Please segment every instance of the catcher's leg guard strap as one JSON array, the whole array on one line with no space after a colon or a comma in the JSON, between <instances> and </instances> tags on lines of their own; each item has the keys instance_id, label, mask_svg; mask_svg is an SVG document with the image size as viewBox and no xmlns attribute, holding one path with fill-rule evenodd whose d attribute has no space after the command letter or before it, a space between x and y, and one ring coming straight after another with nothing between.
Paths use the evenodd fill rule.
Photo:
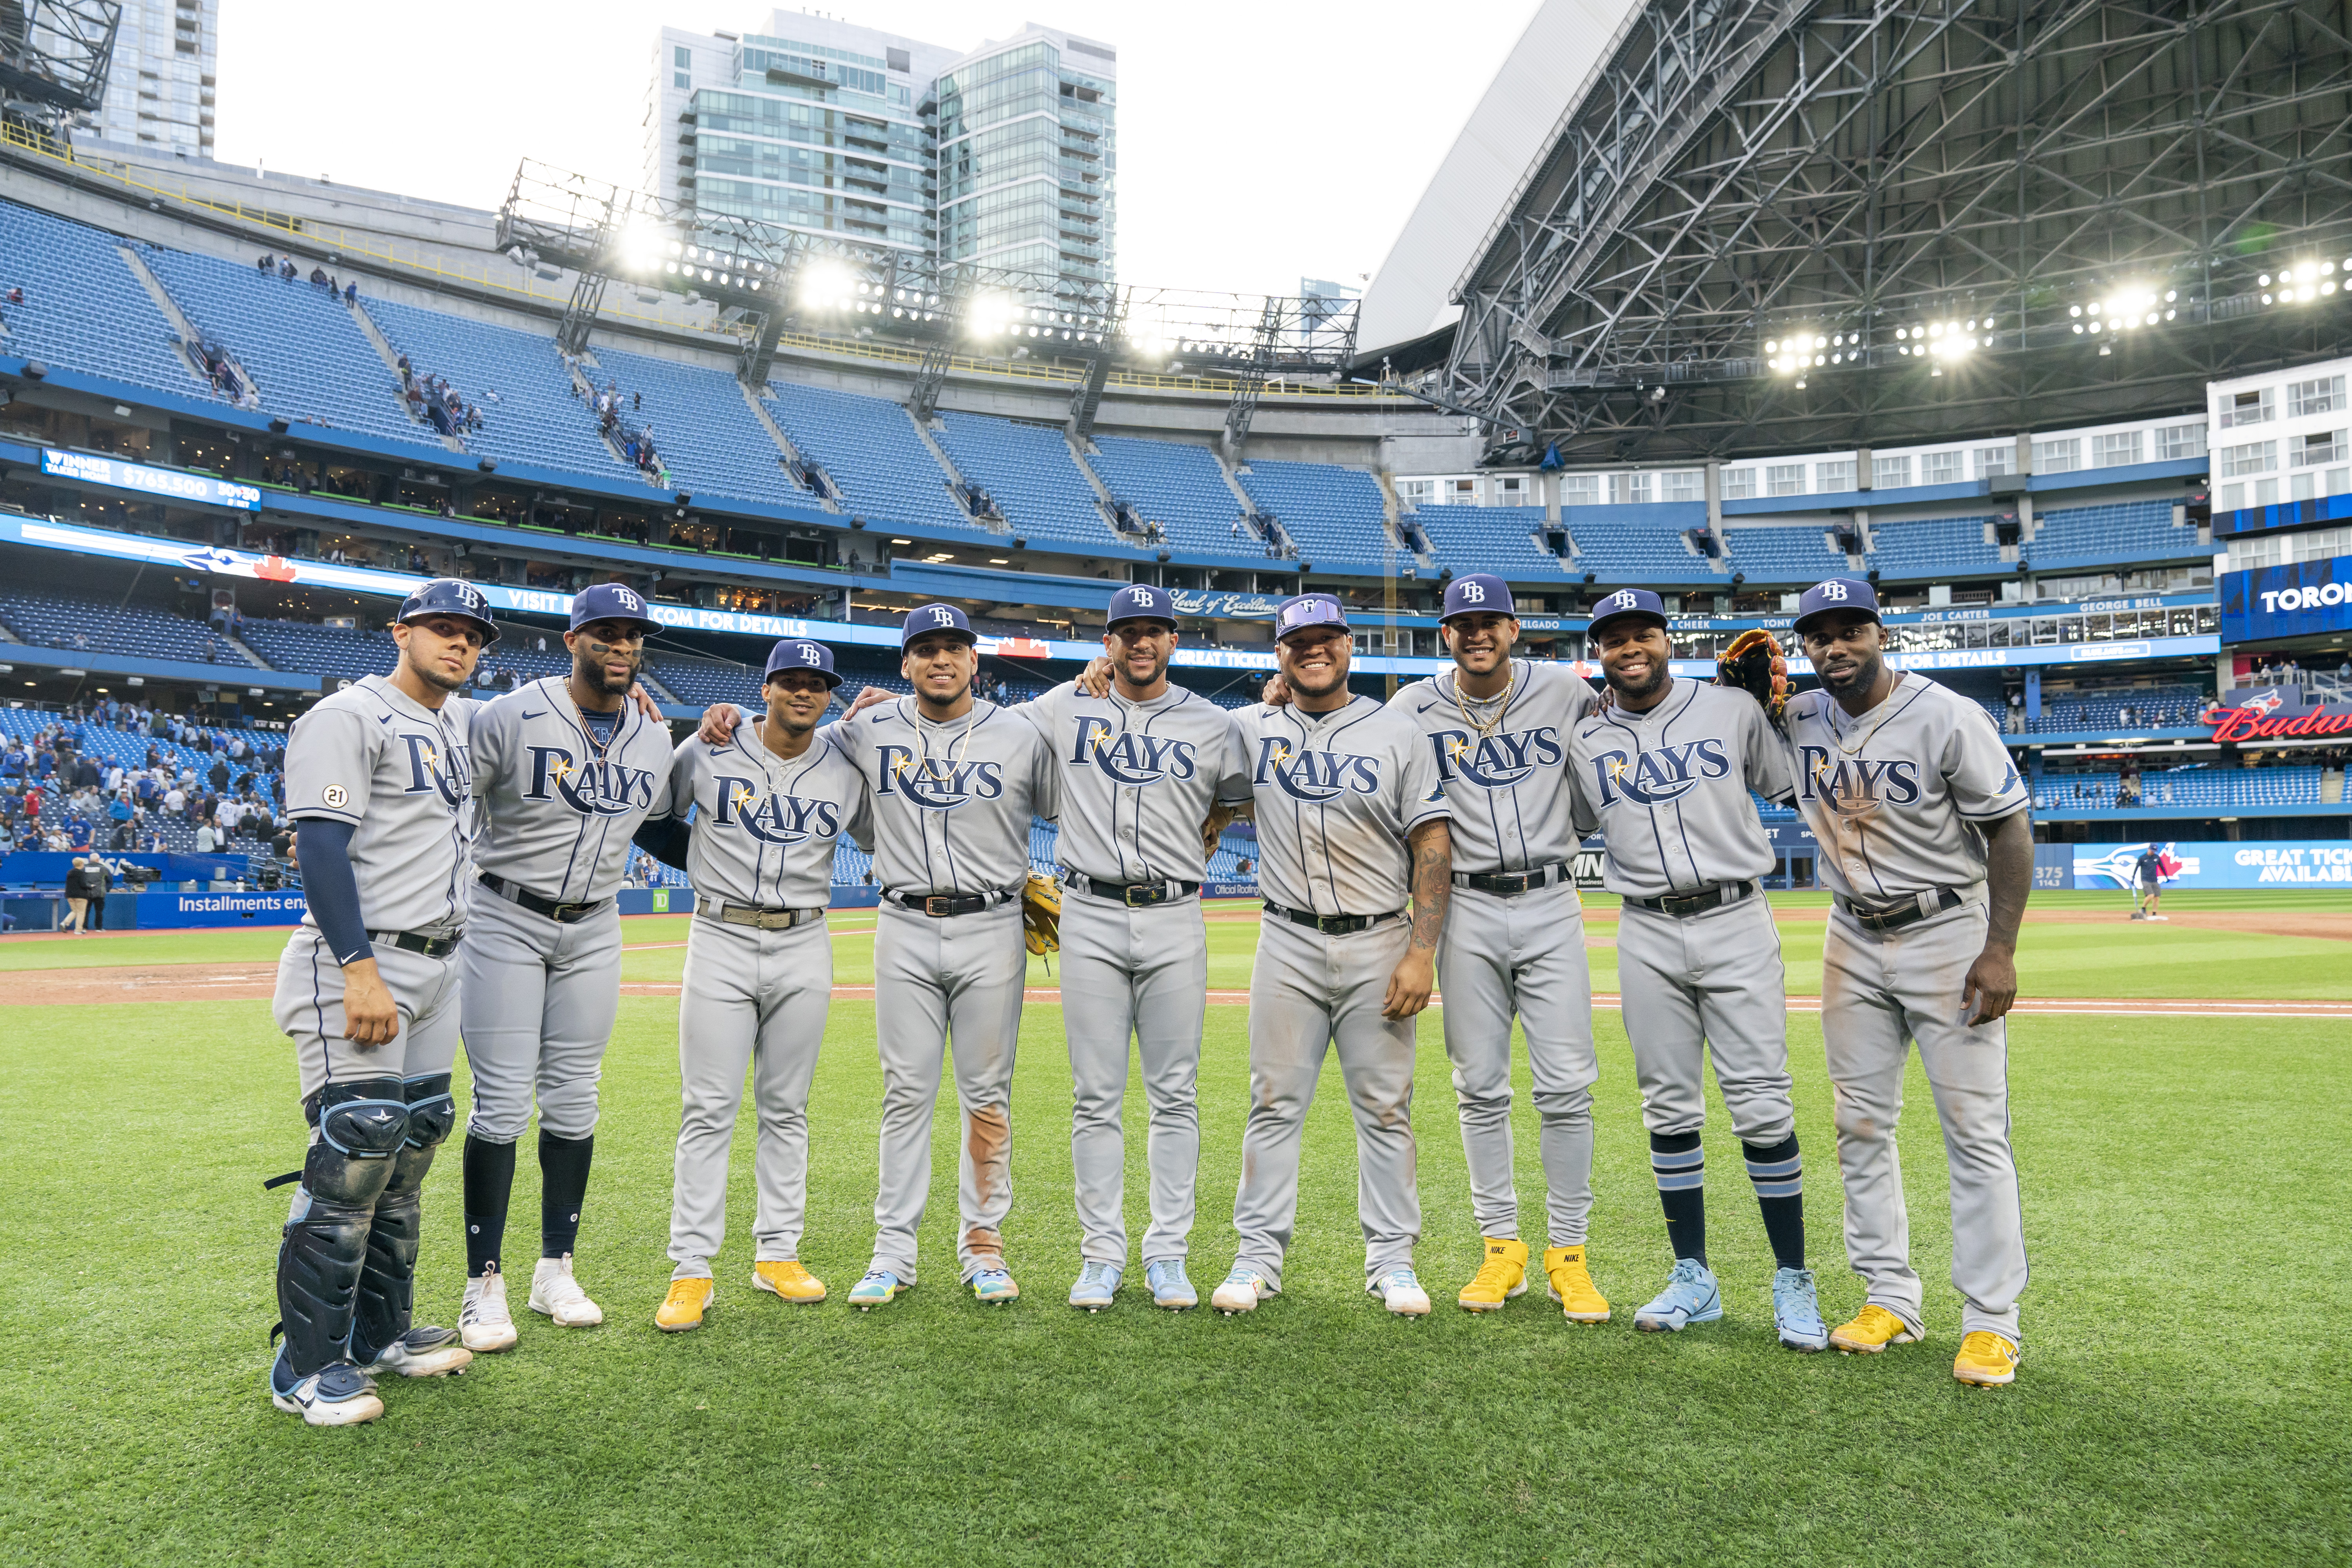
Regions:
<instances>
[{"instance_id":1,"label":"catcher's leg guard strap","mask_svg":"<svg viewBox=\"0 0 2352 1568\"><path fill-rule=\"evenodd\" d=\"M449 1089L449 1074L409 1080L402 1086L410 1109L407 1137L393 1159L390 1177L374 1206L358 1282L352 1342L353 1359L365 1366L384 1347L408 1330L413 1314L414 1272L421 1237L421 1189L440 1145L456 1123L457 1112Z\"/></svg>"},{"instance_id":2,"label":"catcher's leg guard strap","mask_svg":"<svg viewBox=\"0 0 2352 1568\"><path fill-rule=\"evenodd\" d=\"M310 1099L305 1109L317 1130L285 1230L277 1271L277 1289L289 1370L298 1377L309 1375L348 1353L359 1280L373 1212L394 1171L394 1152L404 1144L408 1112L397 1079L379 1079L330 1084Z\"/></svg>"}]
</instances>

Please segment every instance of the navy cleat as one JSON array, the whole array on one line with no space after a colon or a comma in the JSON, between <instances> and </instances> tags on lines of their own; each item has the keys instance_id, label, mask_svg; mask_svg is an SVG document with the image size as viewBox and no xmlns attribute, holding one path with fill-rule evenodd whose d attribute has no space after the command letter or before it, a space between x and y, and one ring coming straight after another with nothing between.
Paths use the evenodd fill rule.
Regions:
<instances>
[{"instance_id":1,"label":"navy cleat","mask_svg":"<svg viewBox=\"0 0 2352 1568\"><path fill-rule=\"evenodd\" d=\"M375 1420L383 1415L383 1406L376 1393L374 1381L348 1362L335 1362L310 1375L297 1378L291 1372L283 1349L274 1360L267 1379L270 1399L276 1409L301 1415L307 1425L318 1426L351 1426Z\"/></svg>"}]
</instances>

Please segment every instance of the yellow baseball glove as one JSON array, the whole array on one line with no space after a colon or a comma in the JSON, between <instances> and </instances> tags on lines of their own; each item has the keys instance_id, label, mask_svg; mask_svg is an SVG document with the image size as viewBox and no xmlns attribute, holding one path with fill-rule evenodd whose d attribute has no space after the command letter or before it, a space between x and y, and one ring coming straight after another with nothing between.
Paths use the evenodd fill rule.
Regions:
<instances>
[{"instance_id":1,"label":"yellow baseball glove","mask_svg":"<svg viewBox=\"0 0 2352 1568\"><path fill-rule=\"evenodd\" d=\"M1781 723L1789 695L1786 659L1779 644L1769 632L1757 627L1739 634L1718 658L1717 685L1745 689L1756 698L1776 727Z\"/></svg>"},{"instance_id":2,"label":"yellow baseball glove","mask_svg":"<svg viewBox=\"0 0 2352 1568\"><path fill-rule=\"evenodd\" d=\"M1057 879L1033 873L1028 877L1021 897L1025 946L1031 954L1041 956L1059 950L1058 927L1063 898Z\"/></svg>"}]
</instances>

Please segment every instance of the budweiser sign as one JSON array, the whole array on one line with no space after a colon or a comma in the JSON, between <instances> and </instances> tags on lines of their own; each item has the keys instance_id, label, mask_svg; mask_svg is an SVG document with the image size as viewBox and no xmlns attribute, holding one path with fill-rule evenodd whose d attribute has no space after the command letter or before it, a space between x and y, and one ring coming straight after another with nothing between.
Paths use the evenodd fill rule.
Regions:
<instances>
[{"instance_id":1,"label":"budweiser sign","mask_svg":"<svg viewBox=\"0 0 2352 1568\"><path fill-rule=\"evenodd\" d=\"M2235 690L2230 694L2233 705L2220 707L2204 716L2202 721L2212 727L2215 742L2236 742L2263 739L2352 735L2352 706L2304 706L2300 689L2293 687Z\"/></svg>"}]
</instances>

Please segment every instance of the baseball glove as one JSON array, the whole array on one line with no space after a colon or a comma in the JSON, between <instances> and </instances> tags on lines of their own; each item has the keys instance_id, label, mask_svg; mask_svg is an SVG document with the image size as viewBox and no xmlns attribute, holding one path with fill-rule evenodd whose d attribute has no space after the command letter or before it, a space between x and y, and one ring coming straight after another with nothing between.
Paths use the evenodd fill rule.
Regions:
<instances>
[{"instance_id":1,"label":"baseball glove","mask_svg":"<svg viewBox=\"0 0 2352 1568\"><path fill-rule=\"evenodd\" d=\"M1021 898L1025 946L1031 954L1041 956L1059 950L1058 925L1062 905L1062 891L1056 879L1033 873L1028 877Z\"/></svg>"},{"instance_id":2,"label":"baseball glove","mask_svg":"<svg viewBox=\"0 0 2352 1568\"><path fill-rule=\"evenodd\" d=\"M1789 694L1786 660L1779 644L1769 632L1758 628L1741 632L1718 658L1717 685L1743 689L1756 698L1776 727L1782 722Z\"/></svg>"}]
</instances>

